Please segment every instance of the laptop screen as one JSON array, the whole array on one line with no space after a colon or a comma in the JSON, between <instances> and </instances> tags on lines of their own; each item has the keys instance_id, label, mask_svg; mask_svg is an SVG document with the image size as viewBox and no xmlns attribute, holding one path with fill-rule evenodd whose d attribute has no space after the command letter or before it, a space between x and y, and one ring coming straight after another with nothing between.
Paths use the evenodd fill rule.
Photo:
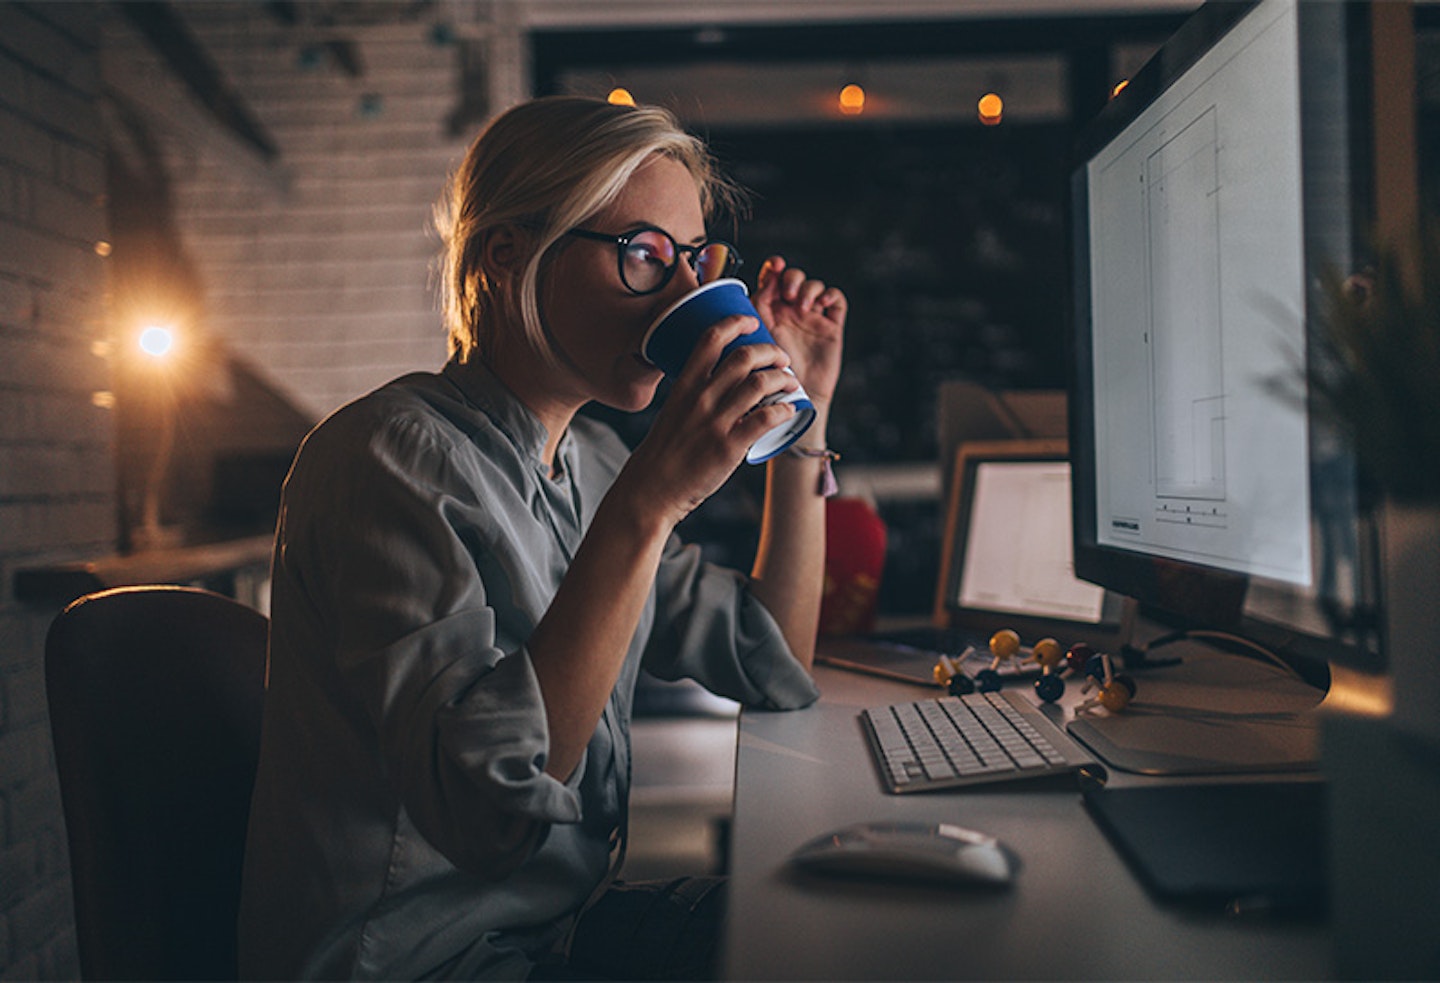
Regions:
<instances>
[{"instance_id":1,"label":"laptop screen","mask_svg":"<svg viewBox=\"0 0 1440 983\"><path fill-rule=\"evenodd\" d=\"M988 633L999 627L1013 627L1027 639L1038 633L1096 644L1112 644L1122 628L1123 608L1120 597L1076 577L1073 564L1071 473L1066 443L1062 440L1019 440L963 443L955 451L941 573L937 583L934 624Z\"/></svg>"},{"instance_id":2,"label":"laptop screen","mask_svg":"<svg viewBox=\"0 0 1440 983\"><path fill-rule=\"evenodd\" d=\"M977 463L971 484L971 497L955 605L959 607L1091 623L1100 622L1105 594L1102 588L1075 578L1070 521L1070 471L1068 461L1018 461L990 460Z\"/></svg>"}]
</instances>

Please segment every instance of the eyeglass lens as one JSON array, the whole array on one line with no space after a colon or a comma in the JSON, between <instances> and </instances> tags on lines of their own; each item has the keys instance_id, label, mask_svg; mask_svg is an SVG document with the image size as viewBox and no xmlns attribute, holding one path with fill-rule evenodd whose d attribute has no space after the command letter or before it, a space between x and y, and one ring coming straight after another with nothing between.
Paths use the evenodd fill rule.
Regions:
<instances>
[{"instance_id":1,"label":"eyeglass lens","mask_svg":"<svg viewBox=\"0 0 1440 983\"><path fill-rule=\"evenodd\" d=\"M727 275L734 269L735 255L729 244L719 241L707 243L693 258L699 282L703 284Z\"/></svg>"},{"instance_id":2,"label":"eyeglass lens","mask_svg":"<svg viewBox=\"0 0 1440 983\"><path fill-rule=\"evenodd\" d=\"M643 230L632 235L623 251L622 274L625 282L634 292L645 293L660 289L667 282L676 263L679 250L671 237L658 230ZM706 283L725 275L731 268L733 253L727 243L710 241L696 252L690 252L687 259L695 270L700 283Z\"/></svg>"}]
</instances>

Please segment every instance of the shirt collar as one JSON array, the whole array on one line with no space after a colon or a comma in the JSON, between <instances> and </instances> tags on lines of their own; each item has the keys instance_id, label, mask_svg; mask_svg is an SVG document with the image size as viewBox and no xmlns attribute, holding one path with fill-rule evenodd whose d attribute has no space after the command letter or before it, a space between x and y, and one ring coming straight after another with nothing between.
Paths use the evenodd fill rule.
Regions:
<instances>
[{"instance_id":1,"label":"shirt collar","mask_svg":"<svg viewBox=\"0 0 1440 983\"><path fill-rule=\"evenodd\" d=\"M535 416L493 373L487 366L477 360L468 362L463 365L452 359L442 368L442 375L455 386L472 406L486 415L510 440L518 450L538 462L541 458L548 438L548 431Z\"/></svg>"},{"instance_id":2,"label":"shirt collar","mask_svg":"<svg viewBox=\"0 0 1440 983\"><path fill-rule=\"evenodd\" d=\"M530 459L538 470L547 475L549 470L543 463L543 451L548 438L548 430L538 419L483 362L475 360L462 364L451 358L442 369L442 374L474 408L485 414L519 451ZM574 463L572 435L567 431L557 445L557 461L565 474L572 473Z\"/></svg>"}]
</instances>

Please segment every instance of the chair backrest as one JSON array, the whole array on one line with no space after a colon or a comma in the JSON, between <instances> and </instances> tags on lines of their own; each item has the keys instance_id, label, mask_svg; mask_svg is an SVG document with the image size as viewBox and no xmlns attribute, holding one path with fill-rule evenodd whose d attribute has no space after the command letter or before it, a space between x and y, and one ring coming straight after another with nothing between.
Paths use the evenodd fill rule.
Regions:
<instances>
[{"instance_id":1,"label":"chair backrest","mask_svg":"<svg viewBox=\"0 0 1440 983\"><path fill-rule=\"evenodd\" d=\"M212 979L235 978L236 922L245 836L257 760L265 678L267 619L257 611L216 593L184 587L135 587L104 591L77 599L53 621L46 642L46 680L53 738L69 846L81 972L86 979Z\"/></svg>"}]
</instances>

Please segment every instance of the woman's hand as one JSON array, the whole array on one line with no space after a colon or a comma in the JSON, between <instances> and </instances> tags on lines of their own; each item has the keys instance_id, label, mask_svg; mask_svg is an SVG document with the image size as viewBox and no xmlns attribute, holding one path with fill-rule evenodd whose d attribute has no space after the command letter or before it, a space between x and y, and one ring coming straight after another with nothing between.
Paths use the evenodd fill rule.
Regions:
<instances>
[{"instance_id":1,"label":"woman's hand","mask_svg":"<svg viewBox=\"0 0 1440 983\"><path fill-rule=\"evenodd\" d=\"M778 255L769 257L761 267L753 302L759 314L780 346L791 358L791 367L814 402L829 405L840 374L844 327L848 310L848 302L843 292L816 279L808 279L803 270L788 267L784 259Z\"/></svg>"},{"instance_id":2,"label":"woman's hand","mask_svg":"<svg viewBox=\"0 0 1440 983\"><path fill-rule=\"evenodd\" d=\"M726 344L758 327L755 317L732 316L713 325L701 337L671 389L648 434L632 454L616 483L662 513L672 526L722 486L738 466L752 443L795 413L789 404L758 405L774 395L796 389L795 377L779 371L756 371L792 366L792 357L774 344L741 344L721 357Z\"/></svg>"},{"instance_id":3,"label":"woman's hand","mask_svg":"<svg viewBox=\"0 0 1440 983\"><path fill-rule=\"evenodd\" d=\"M797 377L820 412L826 413L838 381L848 303L842 292L787 266L783 258L773 255L763 265L752 302L779 345L739 345L721 359L721 351L734 339L757 328L754 318L736 316L719 322L702 335L645 439L638 445L617 482L675 524L722 486L742 461L747 449L762 435L785 421L794 411L788 404L758 405L775 394L794 390ZM788 367L796 374L757 370Z\"/></svg>"}]
</instances>

